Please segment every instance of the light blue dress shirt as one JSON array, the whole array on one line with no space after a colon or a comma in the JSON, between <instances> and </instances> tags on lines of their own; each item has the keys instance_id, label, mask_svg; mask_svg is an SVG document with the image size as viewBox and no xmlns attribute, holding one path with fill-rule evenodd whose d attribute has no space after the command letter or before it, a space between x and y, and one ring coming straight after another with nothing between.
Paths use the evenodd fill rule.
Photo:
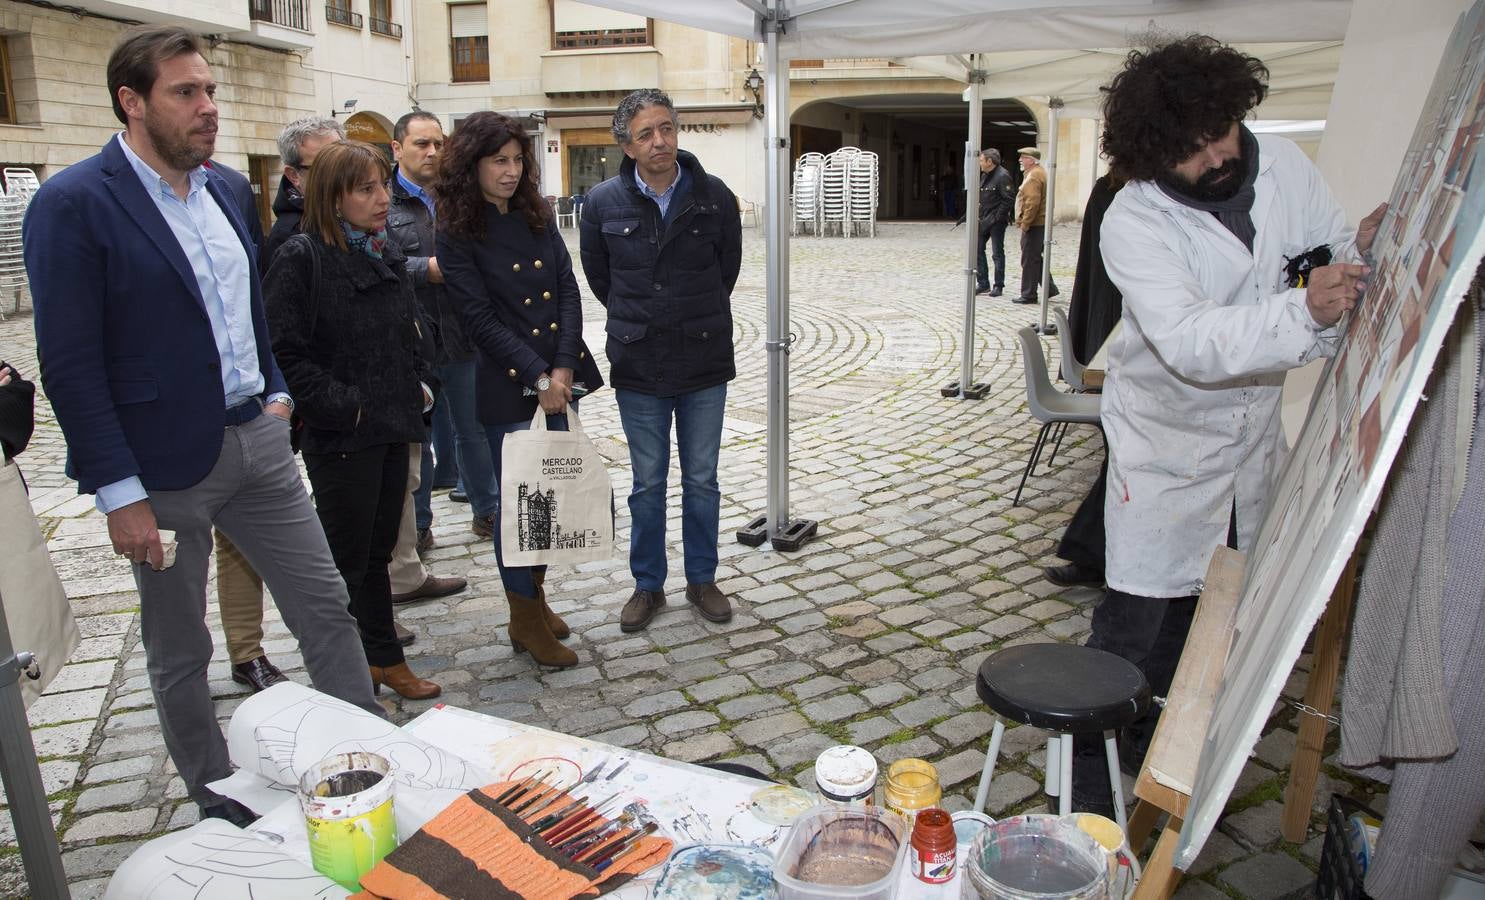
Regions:
<instances>
[{"instance_id":1,"label":"light blue dress shirt","mask_svg":"<svg viewBox=\"0 0 1485 900\"><path fill-rule=\"evenodd\" d=\"M431 215L436 215L433 197L411 180L407 179L399 167L396 171L396 178L399 184L412 196L420 200L428 210Z\"/></svg>"},{"instance_id":2,"label":"light blue dress shirt","mask_svg":"<svg viewBox=\"0 0 1485 900\"><path fill-rule=\"evenodd\" d=\"M188 173L190 186L186 199L179 198L166 180L138 156L121 133L117 137L119 146L181 247L194 274L217 347L226 408L231 408L261 394L266 384L258 360L255 329L251 314L252 263L241 239L223 210L206 188L207 173L201 165ZM98 489L95 505L104 514L147 497L139 477L133 476ZM288 396L276 393L268 402Z\"/></svg>"},{"instance_id":3,"label":"light blue dress shirt","mask_svg":"<svg viewBox=\"0 0 1485 900\"><path fill-rule=\"evenodd\" d=\"M677 164L677 176L672 181L669 187L662 193L655 192L642 178L637 165L634 170L634 179L638 188L643 195L655 201L659 208L663 220L668 216L668 210L671 200L678 194L678 190L684 179L689 177L685 168Z\"/></svg>"}]
</instances>

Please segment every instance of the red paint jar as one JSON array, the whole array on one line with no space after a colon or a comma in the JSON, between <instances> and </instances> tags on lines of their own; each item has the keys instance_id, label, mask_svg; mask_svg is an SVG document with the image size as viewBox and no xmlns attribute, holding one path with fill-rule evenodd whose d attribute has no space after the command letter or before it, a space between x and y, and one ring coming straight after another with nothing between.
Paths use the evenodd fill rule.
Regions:
<instances>
[{"instance_id":1,"label":"red paint jar","mask_svg":"<svg viewBox=\"0 0 1485 900\"><path fill-rule=\"evenodd\" d=\"M922 882L936 884L948 883L955 875L956 859L956 838L950 814L941 808L928 808L918 812L910 840L910 864L913 875Z\"/></svg>"}]
</instances>

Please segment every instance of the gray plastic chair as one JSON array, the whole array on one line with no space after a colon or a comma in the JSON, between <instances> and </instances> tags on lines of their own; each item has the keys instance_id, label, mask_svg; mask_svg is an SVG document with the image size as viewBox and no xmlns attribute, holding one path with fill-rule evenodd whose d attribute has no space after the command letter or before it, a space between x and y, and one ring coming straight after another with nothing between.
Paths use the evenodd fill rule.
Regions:
<instances>
[{"instance_id":1,"label":"gray plastic chair","mask_svg":"<svg viewBox=\"0 0 1485 900\"><path fill-rule=\"evenodd\" d=\"M1061 426L1055 441L1059 445L1067 424L1084 424L1099 425L1101 399L1098 395L1066 393L1056 389L1050 379L1046 360L1039 337L1032 327L1024 327L1017 332L1021 345L1026 379L1027 401L1030 412L1042 424L1016 493L1012 506L1017 506L1028 477L1034 470L1048 441L1050 431L1056 426ZM1055 460L1056 450L1055 446L1047 464Z\"/></svg>"},{"instance_id":2,"label":"gray plastic chair","mask_svg":"<svg viewBox=\"0 0 1485 900\"><path fill-rule=\"evenodd\" d=\"M1052 308L1058 333L1061 352L1061 374L1063 379L1069 386L1071 392L1083 392L1089 390L1082 377L1086 366L1078 362L1074 353L1067 315L1059 305Z\"/></svg>"}]
</instances>

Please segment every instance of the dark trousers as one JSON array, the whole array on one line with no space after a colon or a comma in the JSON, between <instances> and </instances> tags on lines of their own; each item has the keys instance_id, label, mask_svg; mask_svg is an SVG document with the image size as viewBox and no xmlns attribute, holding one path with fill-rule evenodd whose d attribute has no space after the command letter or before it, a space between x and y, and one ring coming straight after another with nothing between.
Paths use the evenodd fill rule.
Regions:
<instances>
[{"instance_id":1,"label":"dark trousers","mask_svg":"<svg viewBox=\"0 0 1485 900\"><path fill-rule=\"evenodd\" d=\"M348 453L304 453L306 468L312 487L316 509L336 565L347 587L350 610L357 623L368 664L384 668L402 663L405 658L394 629L388 568L396 542L408 480L409 446L405 443L378 445Z\"/></svg>"},{"instance_id":2,"label":"dark trousers","mask_svg":"<svg viewBox=\"0 0 1485 900\"><path fill-rule=\"evenodd\" d=\"M1087 646L1113 653L1135 664L1145 674L1153 696L1165 697L1168 693L1194 616L1198 598L1193 596L1170 599L1141 597L1110 589L1094 612ZM1108 776L1102 733L1077 734L1074 739L1075 756L1073 764L1073 809L1094 810L1111 802L1112 790ZM1160 708L1152 703L1144 716L1123 730L1120 738L1126 760L1142 760L1159 718Z\"/></svg>"},{"instance_id":3,"label":"dark trousers","mask_svg":"<svg viewBox=\"0 0 1485 900\"><path fill-rule=\"evenodd\" d=\"M1196 611L1198 597L1148 598L1109 589L1092 616L1091 633L1086 646L1111 652L1133 663L1144 673L1153 697L1167 697ZM1072 785L1074 810L1095 811L1111 802L1112 796L1101 733L1075 735ZM1136 766L1143 762L1160 716L1160 707L1152 702L1145 715L1124 729L1120 736L1121 758ZM1237 548L1235 505L1230 515L1227 546Z\"/></svg>"},{"instance_id":4,"label":"dark trousers","mask_svg":"<svg viewBox=\"0 0 1485 900\"><path fill-rule=\"evenodd\" d=\"M1075 565L1102 573L1105 567L1105 552L1106 544L1104 516L1106 484L1108 463L1106 454L1098 477L1065 529L1057 551L1057 556Z\"/></svg>"},{"instance_id":5,"label":"dark trousers","mask_svg":"<svg viewBox=\"0 0 1485 900\"><path fill-rule=\"evenodd\" d=\"M1042 276L1045 234L1045 226L1034 226L1023 231L1021 238L1022 274L1020 296L1024 299L1036 299L1039 293ZM1054 281L1049 281L1049 294L1059 293Z\"/></svg>"},{"instance_id":6,"label":"dark trousers","mask_svg":"<svg viewBox=\"0 0 1485 900\"><path fill-rule=\"evenodd\" d=\"M1009 223L1003 221L992 225L988 229L980 231L977 264L976 290L983 290L992 286L989 276L989 262L986 255L986 243L990 242L994 267L994 276L993 287L999 289L1004 288L1005 276L1005 233Z\"/></svg>"}]
</instances>

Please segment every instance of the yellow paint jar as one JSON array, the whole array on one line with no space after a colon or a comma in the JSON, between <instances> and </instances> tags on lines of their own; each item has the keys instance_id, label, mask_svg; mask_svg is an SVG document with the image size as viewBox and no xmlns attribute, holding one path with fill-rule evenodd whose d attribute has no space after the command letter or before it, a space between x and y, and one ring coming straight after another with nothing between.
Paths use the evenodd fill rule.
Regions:
<instances>
[{"instance_id":1,"label":"yellow paint jar","mask_svg":"<svg viewBox=\"0 0 1485 900\"><path fill-rule=\"evenodd\" d=\"M885 805L905 817L909 822L913 821L918 811L938 805L942 795L937 770L925 760L908 758L892 763L888 770L884 795Z\"/></svg>"}]
</instances>

